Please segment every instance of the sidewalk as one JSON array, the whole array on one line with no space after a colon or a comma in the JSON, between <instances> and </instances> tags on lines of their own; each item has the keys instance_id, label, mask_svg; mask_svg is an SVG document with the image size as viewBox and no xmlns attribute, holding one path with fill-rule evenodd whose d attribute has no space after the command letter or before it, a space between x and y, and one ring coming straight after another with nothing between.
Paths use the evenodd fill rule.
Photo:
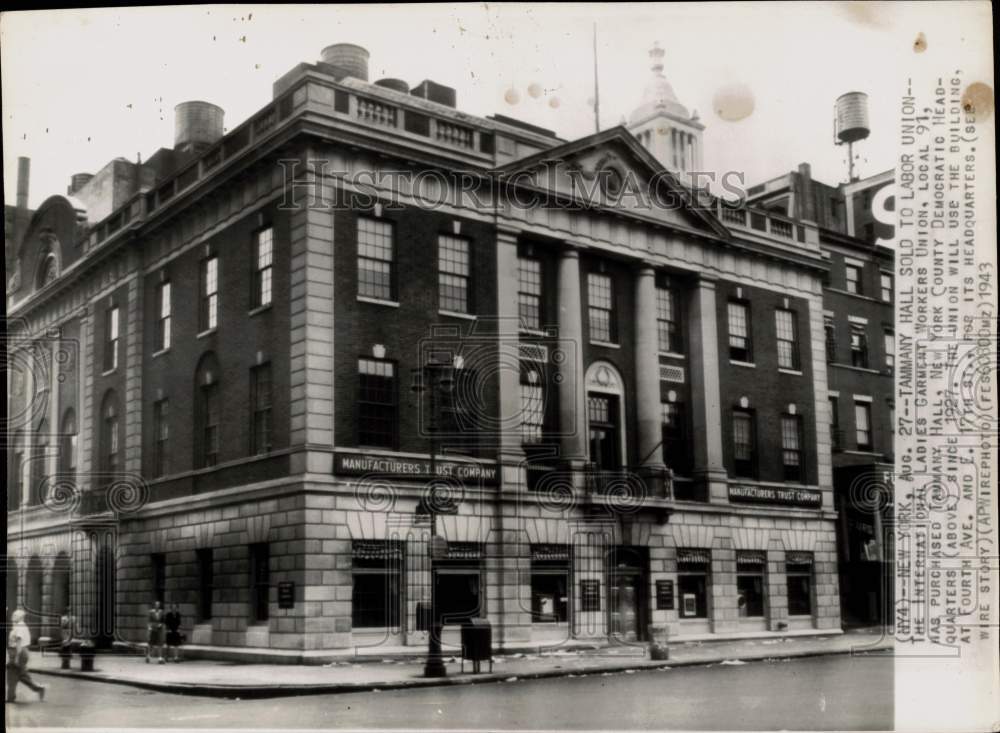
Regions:
<instances>
[{"instance_id":1,"label":"sidewalk","mask_svg":"<svg viewBox=\"0 0 1000 733\"><path fill-rule=\"evenodd\" d=\"M835 654L886 652L892 649L892 637L882 638L880 629L865 629L830 637L797 637L716 642L687 642L670 646L669 661L651 661L644 646L616 647L587 651L558 651L542 654L518 654L495 657L492 674L484 662L482 674L471 674L471 662L465 662L466 674L461 674L459 659L446 658L449 677L434 679L422 678L423 659L340 661L322 666L251 664L198 660L183 661L178 664L146 664L143 657L98 655L93 673L80 673L78 659L74 657L72 670L61 670L56 654L33 654L31 671L43 675L63 676L182 694L237 698L257 698L476 683L497 681L592 674L630 673L638 670Z\"/></svg>"}]
</instances>

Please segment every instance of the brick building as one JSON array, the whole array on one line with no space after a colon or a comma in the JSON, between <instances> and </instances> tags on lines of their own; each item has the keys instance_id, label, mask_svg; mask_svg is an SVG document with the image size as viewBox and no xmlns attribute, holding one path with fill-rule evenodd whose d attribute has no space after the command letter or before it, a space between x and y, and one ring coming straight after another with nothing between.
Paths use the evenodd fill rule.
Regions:
<instances>
[{"instance_id":1,"label":"brick building","mask_svg":"<svg viewBox=\"0 0 1000 733\"><path fill-rule=\"evenodd\" d=\"M818 222L821 249L827 254L830 267L823 289L834 484L839 525L838 546L843 619L845 624L891 623L894 594L892 533L895 418L894 401L895 334L894 329L894 251L891 247L895 228L893 170L834 186L813 180L809 164L801 164L797 170L748 189L750 204L797 218Z\"/></svg>"},{"instance_id":2,"label":"brick building","mask_svg":"<svg viewBox=\"0 0 1000 733\"><path fill-rule=\"evenodd\" d=\"M661 632L682 639L840 632L840 618L823 287L830 265L817 224L768 211L728 208L691 192L623 127L571 141L503 116L478 118L456 110L454 90L427 80L412 90L395 78L368 83L366 51L341 43L276 81L273 101L223 136L221 110L202 101L178 106L176 144L139 163L113 161L103 175L75 177L69 194L51 196L34 212L17 248L14 280L9 284L12 417L8 482L8 597L28 607L37 638L46 636L68 600L88 635L142 642L147 608L154 599L180 603L192 651L214 655L268 650L281 659L309 662L346 648L426 645L417 612L434 588L446 620L445 643L455 643L459 620L488 617L498 648L600 639L637 643ZM654 126L663 85L656 80L640 117ZM679 105L665 105L665 119L678 123Z\"/></svg>"}]
</instances>

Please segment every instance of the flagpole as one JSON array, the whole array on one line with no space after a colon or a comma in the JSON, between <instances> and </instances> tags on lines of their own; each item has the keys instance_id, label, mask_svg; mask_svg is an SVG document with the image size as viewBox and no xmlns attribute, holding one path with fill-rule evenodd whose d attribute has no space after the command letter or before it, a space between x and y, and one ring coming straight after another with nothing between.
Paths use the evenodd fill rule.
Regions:
<instances>
[{"instance_id":1,"label":"flagpole","mask_svg":"<svg viewBox=\"0 0 1000 733\"><path fill-rule=\"evenodd\" d=\"M593 25L593 50L594 72L594 115L595 133L600 131L599 110L600 106L599 95L598 70L597 41L597 27L595 21Z\"/></svg>"}]
</instances>

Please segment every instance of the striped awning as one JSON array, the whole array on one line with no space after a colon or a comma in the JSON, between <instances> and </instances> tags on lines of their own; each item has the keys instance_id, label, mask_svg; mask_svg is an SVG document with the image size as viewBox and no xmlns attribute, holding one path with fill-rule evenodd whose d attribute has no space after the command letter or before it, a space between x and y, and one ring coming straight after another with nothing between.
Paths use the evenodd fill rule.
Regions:
<instances>
[{"instance_id":1,"label":"striped awning","mask_svg":"<svg viewBox=\"0 0 1000 733\"><path fill-rule=\"evenodd\" d=\"M552 544L531 545L531 559L538 561L565 561L570 559L569 546Z\"/></svg>"},{"instance_id":2,"label":"striped awning","mask_svg":"<svg viewBox=\"0 0 1000 733\"><path fill-rule=\"evenodd\" d=\"M392 541L375 541L355 540L352 544L352 554L354 559L359 560L375 560L398 559L402 559L402 546L400 542Z\"/></svg>"},{"instance_id":3,"label":"striped awning","mask_svg":"<svg viewBox=\"0 0 1000 733\"><path fill-rule=\"evenodd\" d=\"M750 566L756 568L760 568L766 566L767 558L765 551L738 551L736 557L737 566Z\"/></svg>"},{"instance_id":4,"label":"striped awning","mask_svg":"<svg viewBox=\"0 0 1000 733\"><path fill-rule=\"evenodd\" d=\"M452 560L477 560L482 558L483 554L482 545L478 543L464 542L448 542L448 548L447 559Z\"/></svg>"},{"instance_id":5,"label":"striped awning","mask_svg":"<svg viewBox=\"0 0 1000 733\"><path fill-rule=\"evenodd\" d=\"M711 560L711 554L710 550L704 549L678 549L677 554L677 560L678 564L691 565L709 565Z\"/></svg>"},{"instance_id":6,"label":"striped awning","mask_svg":"<svg viewBox=\"0 0 1000 733\"><path fill-rule=\"evenodd\" d=\"M799 565L813 565L813 553L809 552L788 552L786 556L786 564Z\"/></svg>"}]
</instances>

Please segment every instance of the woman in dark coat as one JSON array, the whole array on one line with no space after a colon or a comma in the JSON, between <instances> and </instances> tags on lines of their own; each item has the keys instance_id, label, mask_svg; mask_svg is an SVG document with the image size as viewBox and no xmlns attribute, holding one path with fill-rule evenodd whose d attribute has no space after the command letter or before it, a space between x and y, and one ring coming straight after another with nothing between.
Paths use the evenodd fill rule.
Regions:
<instances>
[{"instance_id":1,"label":"woman in dark coat","mask_svg":"<svg viewBox=\"0 0 1000 733\"><path fill-rule=\"evenodd\" d=\"M176 603L172 603L169 610L165 615L164 620L166 631L167 659L175 662L179 662L179 648L183 640L180 630L182 620L178 605Z\"/></svg>"}]
</instances>

